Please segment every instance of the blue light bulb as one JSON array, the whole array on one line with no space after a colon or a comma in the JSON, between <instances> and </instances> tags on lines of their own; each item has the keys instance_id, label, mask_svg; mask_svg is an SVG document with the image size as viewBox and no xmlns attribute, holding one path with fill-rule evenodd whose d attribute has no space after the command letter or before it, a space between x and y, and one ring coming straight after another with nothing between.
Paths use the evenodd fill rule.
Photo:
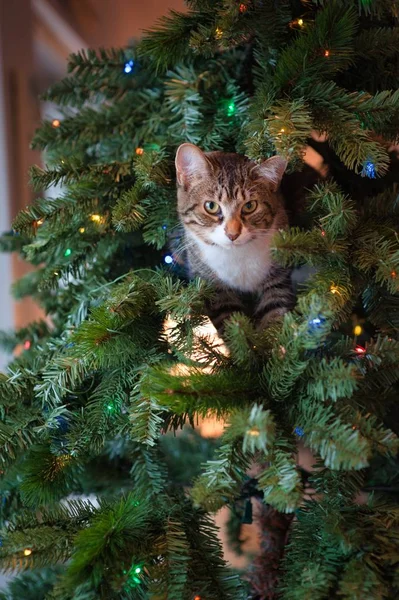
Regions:
<instances>
[{"instance_id":1,"label":"blue light bulb","mask_svg":"<svg viewBox=\"0 0 399 600\"><path fill-rule=\"evenodd\" d=\"M167 225L162 225L162 229L165 230L167 229Z\"/></svg>"},{"instance_id":2,"label":"blue light bulb","mask_svg":"<svg viewBox=\"0 0 399 600\"><path fill-rule=\"evenodd\" d=\"M376 178L376 171L375 164L370 160L366 160L363 164L363 168L361 174L364 177L372 178L372 179Z\"/></svg>"},{"instance_id":3,"label":"blue light bulb","mask_svg":"<svg viewBox=\"0 0 399 600\"><path fill-rule=\"evenodd\" d=\"M164 262L167 264L172 264L173 262L173 257L169 255L166 255L164 258Z\"/></svg>"},{"instance_id":4,"label":"blue light bulb","mask_svg":"<svg viewBox=\"0 0 399 600\"><path fill-rule=\"evenodd\" d=\"M304 431L301 427L295 427L294 431L295 433L298 437L302 437L303 436L305 432Z\"/></svg>"},{"instance_id":5,"label":"blue light bulb","mask_svg":"<svg viewBox=\"0 0 399 600\"><path fill-rule=\"evenodd\" d=\"M133 60L129 60L129 61L125 63L124 68L124 72L127 74L131 73L133 69L134 65L134 61Z\"/></svg>"},{"instance_id":6,"label":"blue light bulb","mask_svg":"<svg viewBox=\"0 0 399 600\"><path fill-rule=\"evenodd\" d=\"M313 325L317 325L321 323L321 319L318 317L314 318L310 323Z\"/></svg>"}]
</instances>

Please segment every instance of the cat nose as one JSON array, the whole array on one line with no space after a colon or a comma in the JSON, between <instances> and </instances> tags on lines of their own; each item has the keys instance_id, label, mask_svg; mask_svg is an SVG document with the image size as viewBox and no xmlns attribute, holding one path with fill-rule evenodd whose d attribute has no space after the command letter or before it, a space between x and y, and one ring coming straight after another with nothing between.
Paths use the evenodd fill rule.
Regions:
<instances>
[{"instance_id":1,"label":"cat nose","mask_svg":"<svg viewBox=\"0 0 399 600\"><path fill-rule=\"evenodd\" d=\"M226 233L227 237L232 241L234 241L239 237L240 233Z\"/></svg>"}]
</instances>

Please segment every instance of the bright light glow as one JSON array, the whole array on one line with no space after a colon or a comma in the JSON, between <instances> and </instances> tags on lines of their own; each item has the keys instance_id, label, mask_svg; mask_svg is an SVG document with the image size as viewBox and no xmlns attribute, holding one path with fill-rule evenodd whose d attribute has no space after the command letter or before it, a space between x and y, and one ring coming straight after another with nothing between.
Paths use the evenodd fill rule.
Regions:
<instances>
[{"instance_id":1,"label":"bright light glow","mask_svg":"<svg viewBox=\"0 0 399 600\"><path fill-rule=\"evenodd\" d=\"M80 227L82 228L79 228L79 231L82 235L85 231L85 228L84 227Z\"/></svg>"},{"instance_id":2,"label":"bright light glow","mask_svg":"<svg viewBox=\"0 0 399 600\"><path fill-rule=\"evenodd\" d=\"M28 548L24 549L24 555L27 556L31 555L32 554L32 550Z\"/></svg>"},{"instance_id":3,"label":"bright light glow","mask_svg":"<svg viewBox=\"0 0 399 600\"><path fill-rule=\"evenodd\" d=\"M90 217L93 222L97 222L97 223L101 222L102 217L98 214L92 214L91 217Z\"/></svg>"},{"instance_id":4,"label":"bright light glow","mask_svg":"<svg viewBox=\"0 0 399 600\"><path fill-rule=\"evenodd\" d=\"M355 326L353 331L355 336L359 336L362 332L363 330L361 326L359 325L357 325Z\"/></svg>"},{"instance_id":5,"label":"bright light glow","mask_svg":"<svg viewBox=\"0 0 399 600\"><path fill-rule=\"evenodd\" d=\"M134 65L134 61L133 60L129 60L129 61L125 63L124 68L124 72L127 74L131 73L133 69Z\"/></svg>"},{"instance_id":6,"label":"bright light glow","mask_svg":"<svg viewBox=\"0 0 399 600\"><path fill-rule=\"evenodd\" d=\"M69 247L68 249L65 250L64 256L67 257L71 255L72 251Z\"/></svg>"},{"instance_id":7,"label":"bright light glow","mask_svg":"<svg viewBox=\"0 0 399 600\"><path fill-rule=\"evenodd\" d=\"M61 124L60 120L56 119L55 118L52 122L52 126L55 128L58 128Z\"/></svg>"},{"instance_id":8,"label":"bright light glow","mask_svg":"<svg viewBox=\"0 0 399 600\"><path fill-rule=\"evenodd\" d=\"M248 431L248 434L255 437L258 437L260 434L259 430L256 428L252 428L252 429Z\"/></svg>"},{"instance_id":9,"label":"bright light glow","mask_svg":"<svg viewBox=\"0 0 399 600\"><path fill-rule=\"evenodd\" d=\"M169 255L166 255L164 258L164 262L167 264L172 264L173 262L173 257Z\"/></svg>"}]
</instances>

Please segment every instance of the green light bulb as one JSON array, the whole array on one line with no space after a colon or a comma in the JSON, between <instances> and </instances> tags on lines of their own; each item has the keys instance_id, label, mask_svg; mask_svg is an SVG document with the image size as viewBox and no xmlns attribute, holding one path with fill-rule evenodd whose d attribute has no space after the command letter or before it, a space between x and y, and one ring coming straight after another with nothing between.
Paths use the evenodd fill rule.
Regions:
<instances>
[{"instance_id":1,"label":"green light bulb","mask_svg":"<svg viewBox=\"0 0 399 600\"><path fill-rule=\"evenodd\" d=\"M141 572L141 568L139 567L138 566L135 570L135 573L138 574Z\"/></svg>"},{"instance_id":2,"label":"green light bulb","mask_svg":"<svg viewBox=\"0 0 399 600\"><path fill-rule=\"evenodd\" d=\"M228 103L227 108L227 116L234 116L234 115L236 112L236 106L234 101L232 101Z\"/></svg>"},{"instance_id":3,"label":"green light bulb","mask_svg":"<svg viewBox=\"0 0 399 600\"><path fill-rule=\"evenodd\" d=\"M64 255L66 257L70 256L72 252L72 250L68 248L65 252Z\"/></svg>"}]
</instances>

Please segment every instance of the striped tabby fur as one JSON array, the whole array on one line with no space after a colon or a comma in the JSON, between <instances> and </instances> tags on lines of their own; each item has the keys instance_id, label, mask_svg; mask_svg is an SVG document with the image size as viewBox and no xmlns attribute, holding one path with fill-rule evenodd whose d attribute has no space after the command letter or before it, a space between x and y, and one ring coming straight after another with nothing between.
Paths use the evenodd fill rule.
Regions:
<instances>
[{"instance_id":1,"label":"striped tabby fur","mask_svg":"<svg viewBox=\"0 0 399 600\"><path fill-rule=\"evenodd\" d=\"M223 322L235 311L243 312L252 317L261 329L266 327L269 322L280 317L294 306L294 296L291 285L290 270L281 267L272 261L270 253L270 243L274 232L287 226L288 221L279 187L287 162L281 157L275 156L258 165L241 155L218 152L204 153L193 144L182 144L176 153L176 165L178 189L178 211L184 230L184 244L190 276L199 276L213 283L218 292L209 307L209 316L220 333L223 333Z\"/></svg>"}]
</instances>

